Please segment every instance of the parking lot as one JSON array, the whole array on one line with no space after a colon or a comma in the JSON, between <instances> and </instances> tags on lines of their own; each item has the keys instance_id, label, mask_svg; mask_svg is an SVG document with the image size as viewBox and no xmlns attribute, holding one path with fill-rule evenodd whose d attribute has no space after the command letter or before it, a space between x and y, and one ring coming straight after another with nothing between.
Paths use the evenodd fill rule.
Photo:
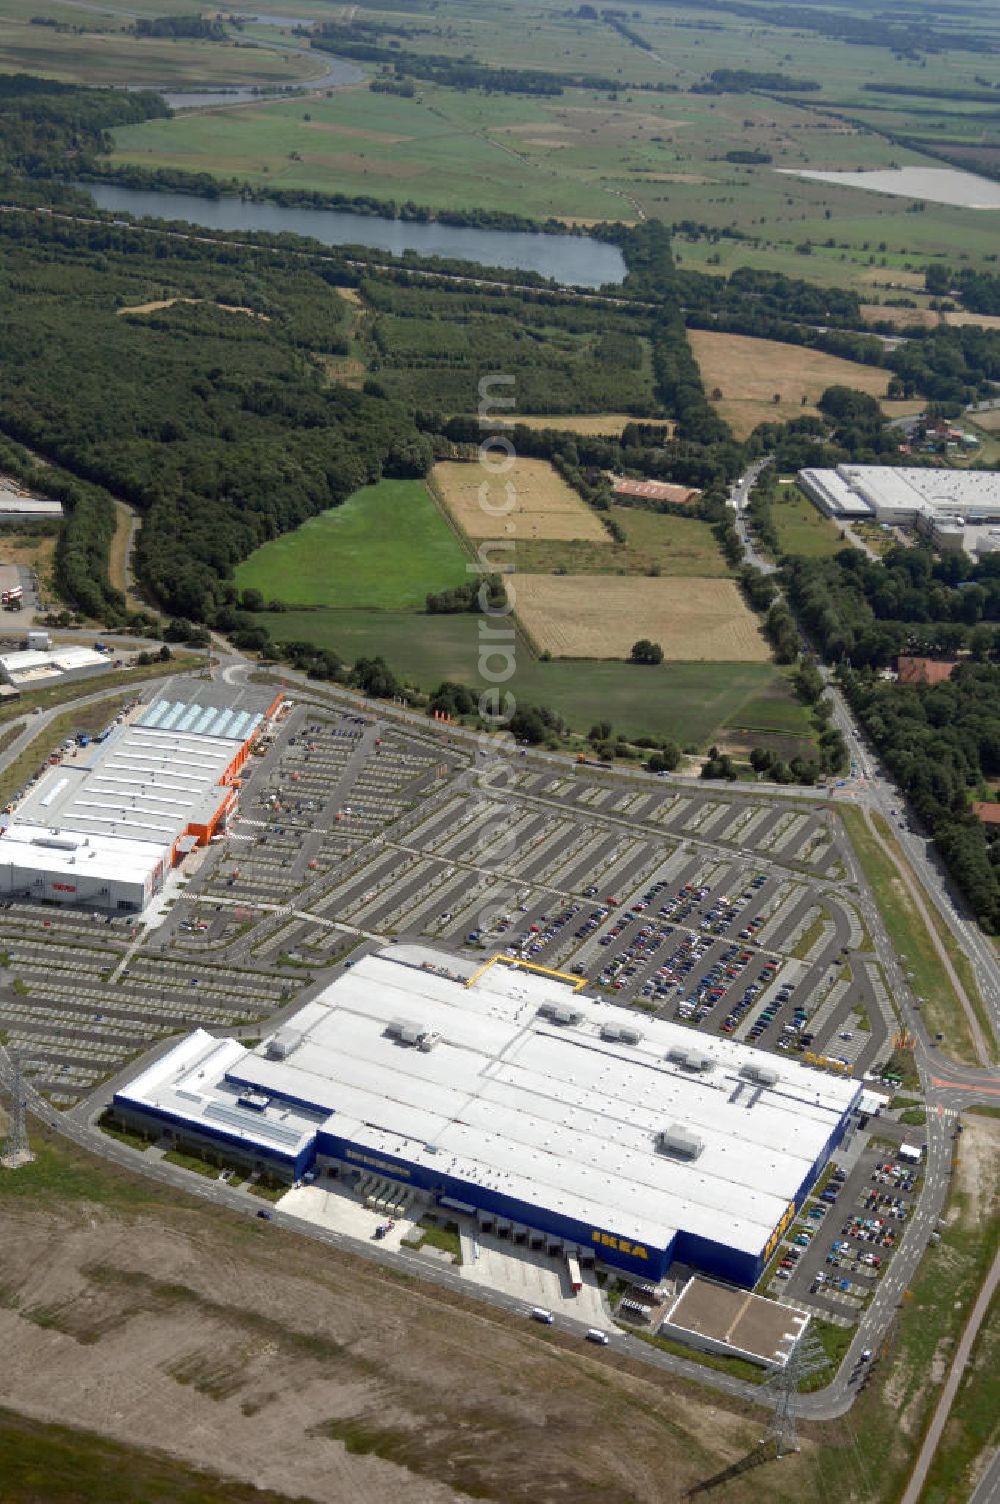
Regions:
<instances>
[{"instance_id":1,"label":"parking lot","mask_svg":"<svg viewBox=\"0 0 1000 1504\"><path fill-rule=\"evenodd\" d=\"M855 1322L888 1270L907 1221L913 1212L923 1179L923 1166L902 1162L892 1144L877 1136L847 1163L835 1159L790 1226L763 1280L762 1290L840 1323Z\"/></svg>"},{"instance_id":2,"label":"parking lot","mask_svg":"<svg viewBox=\"0 0 1000 1504\"><path fill-rule=\"evenodd\" d=\"M889 1000L828 811L810 802L768 800L754 789L704 792L657 782L634 784L592 768L538 769L527 756L512 760L501 794L478 782L476 754L439 737L319 701L289 706L243 769L239 811L222 837L180 869L154 925L20 903L0 913L0 947L9 961L0 976L0 1024L38 1086L60 1105L71 1105L162 1035L196 1025L252 1032L326 983L361 945L413 937L480 961L498 950L577 976L607 1000L799 1057L821 1069L859 1074L884 1055L893 1025Z\"/></svg>"}]
</instances>

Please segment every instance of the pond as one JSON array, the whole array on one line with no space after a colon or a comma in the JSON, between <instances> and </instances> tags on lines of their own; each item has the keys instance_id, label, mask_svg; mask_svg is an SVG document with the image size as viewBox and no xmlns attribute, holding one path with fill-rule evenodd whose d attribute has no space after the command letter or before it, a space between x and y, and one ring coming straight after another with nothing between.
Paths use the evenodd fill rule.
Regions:
<instances>
[{"instance_id":1,"label":"pond","mask_svg":"<svg viewBox=\"0 0 1000 1504\"><path fill-rule=\"evenodd\" d=\"M330 209L298 208L232 198L210 199L191 194L135 189L108 183L76 183L103 210L171 220L181 220L210 229L241 232L289 233L314 239L328 246L362 246L399 256L410 250L424 257L436 256L473 262L482 266L537 273L562 285L594 288L623 282L627 267L620 249L587 236L508 231L433 223L415 223Z\"/></svg>"}]
</instances>

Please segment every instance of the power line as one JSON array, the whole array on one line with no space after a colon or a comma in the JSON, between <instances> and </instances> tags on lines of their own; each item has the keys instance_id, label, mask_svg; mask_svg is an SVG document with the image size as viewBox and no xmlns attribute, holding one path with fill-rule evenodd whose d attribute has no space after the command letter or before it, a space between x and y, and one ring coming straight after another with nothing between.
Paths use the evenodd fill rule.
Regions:
<instances>
[{"instance_id":1,"label":"power line","mask_svg":"<svg viewBox=\"0 0 1000 1504\"><path fill-rule=\"evenodd\" d=\"M765 1384L764 1389L774 1396L771 1420L761 1444L774 1443L776 1456L780 1457L789 1451L799 1451L795 1412L795 1401L804 1380L829 1366L830 1361L819 1341L807 1328L791 1350L785 1363Z\"/></svg>"}]
</instances>

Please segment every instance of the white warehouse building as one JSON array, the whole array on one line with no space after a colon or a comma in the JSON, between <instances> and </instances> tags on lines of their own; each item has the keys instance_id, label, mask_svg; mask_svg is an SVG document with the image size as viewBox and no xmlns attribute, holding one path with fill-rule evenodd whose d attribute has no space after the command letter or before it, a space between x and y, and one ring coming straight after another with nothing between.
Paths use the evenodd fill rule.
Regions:
<instances>
[{"instance_id":1,"label":"white warehouse building","mask_svg":"<svg viewBox=\"0 0 1000 1504\"><path fill-rule=\"evenodd\" d=\"M965 549L982 553L1000 548L1000 525L1000 472L929 467L901 467L842 464L835 469L805 469L799 472L800 484L819 509L831 518L848 522L869 520L891 525L915 528L941 549Z\"/></svg>"},{"instance_id":2,"label":"white warehouse building","mask_svg":"<svg viewBox=\"0 0 1000 1504\"><path fill-rule=\"evenodd\" d=\"M581 995L581 982L496 957L465 982L401 958L390 948L364 957L254 1050L197 1030L114 1094L115 1110L126 1122L289 1182L308 1171L382 1182L401 1199L415 1195L476 1217L481 1227L564 1248L657 1281L675 1260L743 1287L752 1286L858 1109L861 1085L720 1037L693 1040L689 1030Z\"/></svg>"},{"instance_id":3,"label":"white warehouse building","mask_svg":"<svg viewBox=\"0 0 1000 1504\"><path fill-rule=\"evenodd\" d=\"M167 873L190 850L209 841L223 827L237 806L240 771L262 726L282 698L272 690L227 690L184 684L182 700L165 693L124 722L116 723L94 742L47 769L25 795L0 818L0 895L39 901L81 904L119 912L141 912L162 886Z\"/></svg>"}]
</instances>

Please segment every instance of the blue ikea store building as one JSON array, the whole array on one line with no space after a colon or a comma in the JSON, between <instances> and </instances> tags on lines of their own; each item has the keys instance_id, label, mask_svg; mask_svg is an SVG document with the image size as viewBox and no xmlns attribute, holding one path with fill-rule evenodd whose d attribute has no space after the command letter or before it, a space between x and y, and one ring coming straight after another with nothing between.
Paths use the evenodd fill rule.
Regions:
<instances>
[{"instance_id":1,"label":"blue ikea store building","mask_svg":"<svg viewBox=\"0 0 1000 1504\"><path fill-rule=\"evenodd\" d=\"M218 1161L263 1173L282 1183L335 1176L385 1204L442 1206L503 1237L578 1255L655 1282L675 1261L745 1289L755 1285L784 1231L850 1126L861 1085L722 1039L696 1039L689 1031L587 998L565 980L498 962L466 984L397 960L388 951L366 956L254 1051L197 1030L115 1094L115 1112L131 1125L165 1135Z\"/></svg>"}]
</instances>

